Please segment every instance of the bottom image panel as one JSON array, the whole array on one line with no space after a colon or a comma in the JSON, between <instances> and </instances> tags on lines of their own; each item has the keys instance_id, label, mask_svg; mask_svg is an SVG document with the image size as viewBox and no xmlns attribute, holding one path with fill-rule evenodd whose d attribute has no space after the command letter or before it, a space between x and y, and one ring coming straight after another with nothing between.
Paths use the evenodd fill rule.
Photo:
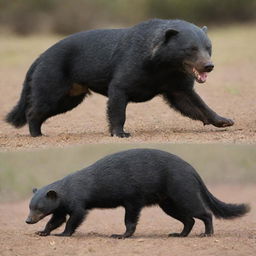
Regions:
<instances>
[{"instance_id":1,"label":"bottom image panel","mask_svg":"<svg viewBox=\"0 0 256 256\"><path fill-rule=\"evenodd\" d=\"M38 151L6 152L0 153L0 237L1 255L69 255L73 254L80 255L161 255L174 254L191 255L191 248L196 254L215 255L222 253L229 255L254 255L256 247L256 214L255 210L256 178L255 166L256 150L255 145L226 145L120 144L91 144L79 147L62 149L47 149Z\"/></svg>"}]
</instances>

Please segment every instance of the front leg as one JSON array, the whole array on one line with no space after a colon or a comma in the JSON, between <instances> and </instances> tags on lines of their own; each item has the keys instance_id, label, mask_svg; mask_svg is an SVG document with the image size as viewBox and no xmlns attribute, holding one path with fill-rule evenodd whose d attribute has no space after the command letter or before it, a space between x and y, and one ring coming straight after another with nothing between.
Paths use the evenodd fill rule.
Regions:
<instances>
[{"instance_id":1,"label":"front leg","mask_svg":"<svg viewBox=\"0 0 256 256\"><path fill-rule=\"evenodd\" d=\"M131 135L128 133L124 132L123 128L125 123L126 115L127 98L124 91L120 89L113 86L113 84L111 84L108 93L108 98L109 98L108 102L107 111L109 122L109 127L111 135L111 136L124 137L128 137Z\"/></svg>"},{"instance_id":2,"label":"front leg","mask_svg":"<svg viewBox=\"0 0 256 256\"><path fill-rule=\"evenodd\" d=\"M61 226L66 220L66 214L64 213L54 213L53 215L46 225L44 229L44 230L36 232L37 235L42 236L48 236L52 230L53 230Z\"/></svg>"},{"instance_id":3,"label":"front leg","mask_svg":"<svg viewBox=\"0 0 256 256\"><path fill-rule=\"evenodd\" d=\"M66 224L65 228L63 232L59 234L56 234L56 236L70 236L74 233L77 228L83 221L87 213L85 210L81 209L77 210L71 213L69 218Z\"/></svg>"},{"instance_id":4,"label":"front leg","mask_svg":"<svg viewBox=\"0 0 256 256\"><path fill-rule=\"evenodd\" d=\"M165 92L164 96L168 103L182 114L195 120L199 120L203 122L205 124L203 125L211 124L217 127L224 127L231 126L235 123L230 119L228 119L220 116L208 107L196 92L192 89L186 89L188 90L183 90L172 92Z\"/></svg>"}]
</instances>

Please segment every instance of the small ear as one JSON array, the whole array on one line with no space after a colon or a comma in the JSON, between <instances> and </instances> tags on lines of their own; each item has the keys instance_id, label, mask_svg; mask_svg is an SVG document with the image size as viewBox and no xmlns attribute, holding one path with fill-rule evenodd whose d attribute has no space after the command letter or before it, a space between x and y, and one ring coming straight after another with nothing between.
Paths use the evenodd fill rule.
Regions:
<instances>
[{"instance_id":1,"label":"small ear","mask_svg":"<svg viewBox=\"0 0 256 256\"><path fill-rule=\"evenodd\" d=\"M58 196L56 191L52 190L50 190L46 193L46 197L52 199L57 199Z\"/></svg>"},{"instance_id":2,"label":"small ear","mask_svg":"<svg viewBox=\"0 0 256 256\"><path fill-rule=\"evenodd\" d=\"M207 26L203 26L202 29L206 34L208 30Z\"/></svg>"},{"instance_id":3,"label":"small ear","mask_svg":"<svg viewBox=\"0 0 256 256\"><path fill-rule=\"evenodd\" d=\"M32 191L34 193L38 192L37 191L37 188L33 188Z\"/></svg>"},{"instance_id":4,"label":"small ear","mask_svg":"<svg viewBox=\"0 0 256 256\"><path fill-rule=\"evenodd\" d=\"M168 29L165 33L165 38L164 43L167 43L171 38L179 33L179 31L172 29Z\"/></svg>"}]
</instances>

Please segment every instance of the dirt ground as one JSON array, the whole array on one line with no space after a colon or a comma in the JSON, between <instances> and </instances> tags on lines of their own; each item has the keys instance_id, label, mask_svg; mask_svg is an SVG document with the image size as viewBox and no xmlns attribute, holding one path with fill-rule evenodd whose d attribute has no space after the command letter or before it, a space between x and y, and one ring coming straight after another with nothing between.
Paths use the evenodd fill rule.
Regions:
<instances>
[{"instance_id":1,"label":"dirt ground","mask_svg":"<svg viewBox=\"0 0 256 256\"><path fill-rule=\"evenodd\" d=\"M0 56L3 60L0 64L0 93L1 97L0 120L0 146L2 150L22 150L28 148L39 148L51 146L63 147L69 145L73 145L89 143L135 143L139 142L192 143L256 143L256 125L255 106L256 84L255 76L256 60L254 53L256 46L247 42L256 40L255 25L252 26L219 30L210 35L213 40L214 52L213 58L216 68L210 75L206 83L202 85L196 84L195 89L208 105L220 115L233 119L235 123L234 127L222 128L217 128L213 126L205 126L200 122L191 120L170 109L160 96L148 102L128 105L125 130L132 133L132 137L127 139L114 138L109 136L106 115L106 98L94 93L79 106L68 113L51 118L43 126L43 132L46 136L39 138L30 138L27 126L18 130L3 121L4 117L16 103L20 95L21 87L26 71L36 56L55 42L59 38L40 38L36 37L20 39L14 38L3 38L1 42Z\"/></svg>"},{"instance_id":2,"label":"dirt ground","mask_svg":"<svg viewBox=\"0 0 256 256\"><path fill-rule=\"evenodd\" d=\"M204 126L199 122L189 120L169 108L159 96L149 102L128 105L125 130L132 133L132 138L124 139L109 136L106 115L106 98L96 94L89 97L79 106L70 112L49 119L43 126L43 132L45 136L38 138L30 138L27 126L17 130L3 121L4 117L16 103L19 97L24 76L31 62L44 50L58 40L57 36L44 37L19 38L11 36L2 37L0 41L0 151L10 151L72 146L90 143L212 143L256 144L256 123L255 106L256 84L255 76L256 62L255 53L256 45L247 42L255 42L256 38L255 25L213 32L212 36L214 48L214 62L216 67L204 85L196 84L195 89L208 105L220 115L233 119L236 124L232 127L219 129L212 126ZM233 220L214 220L215 236L201 239L198 235L203 231L203 224L198 220L188 238L168 238L166 234L180 231L182 226L179 222L167 216L157 207L143 209L137 230L133 238L122 240L116 240L109 237L113 233L122 233L124 229L124 210L120 208L113 210L93 210L86 220L71 238L63 238L54 236L40 237L34 234L45 225L46 219L34 225L26 225L25 220L28 213L28 204L29 200L0 204L0 256L20 256L35 255L39 256L64 255L161 255L184 256L193 254L199 256L223 255L228 256L249 255L255 255L256 249L256 204L255 199L256 189L255 185L213 185L209 187L213 194L226 202L248 202L251 206L251 212L245 217Z\"/></svg>"},{"instance_id":3,"label":"dirt ground","mask_svg":"<svg viewBox=\"0 0 256 256\"><path fill-rule=\"evenodd\" d=\"M122 233L124 229L123 219L124 215L124 210L120 208L112 210L93 210L86 220L72 237L68 238L63 238L54 236L40 237L33 233L39 230L44 226L46 219L34 225L28 225L24 222L28 213L28 201L4 204L0 204L0 210L1 214L0 223L0 247L2 256L9 256L17 255L21 256L30 255L44 256L51 255L120 255L184 255L224 255L228 256L245 255L255 255L256 247L256 213L255 209L256 205L255 198L256 190L255 186L235 185L218 185L210 186L210 190L218 197L224 201L237 203L246 202L250 203L252 209L250 213L245 217L233 220L214 220L215 235L212 237L201 238L198 236L203 230L203 225L198 219L191 233L187 238L168 238L167 234L173 232L177 232L183 227L180 223L164 214L158 207L146 208L143 211L134 237L123 240L116 240L109 237L112 233ZM62 228L55 233L61 232Z\"/></svg>"}]
</instances>

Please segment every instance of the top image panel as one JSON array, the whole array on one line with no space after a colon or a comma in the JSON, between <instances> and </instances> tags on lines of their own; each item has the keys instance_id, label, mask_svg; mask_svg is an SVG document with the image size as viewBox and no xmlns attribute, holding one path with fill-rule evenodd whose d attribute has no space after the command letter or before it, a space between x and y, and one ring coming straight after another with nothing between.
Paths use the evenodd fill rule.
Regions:
<instances>
[{"instance_id":1,"label":"top image panel","mask_svg":"<svg viewBox=\"0 0 256 256\"><path fill-rule=\"evenodd\" d=\"M4 150L73 145L88 143L142 143L256 143L255 97L256 93L255 71L256 65L256 45L248 42L255 42L256 36L255 25L250 24L208 28L204 26L198 26L183 20L173 20L153 19L125 28L89 30L67 36L41 35L32 35L24 37L10 34L0 40L1 70L0 148Z\"/></svg>"}]
</instances>

